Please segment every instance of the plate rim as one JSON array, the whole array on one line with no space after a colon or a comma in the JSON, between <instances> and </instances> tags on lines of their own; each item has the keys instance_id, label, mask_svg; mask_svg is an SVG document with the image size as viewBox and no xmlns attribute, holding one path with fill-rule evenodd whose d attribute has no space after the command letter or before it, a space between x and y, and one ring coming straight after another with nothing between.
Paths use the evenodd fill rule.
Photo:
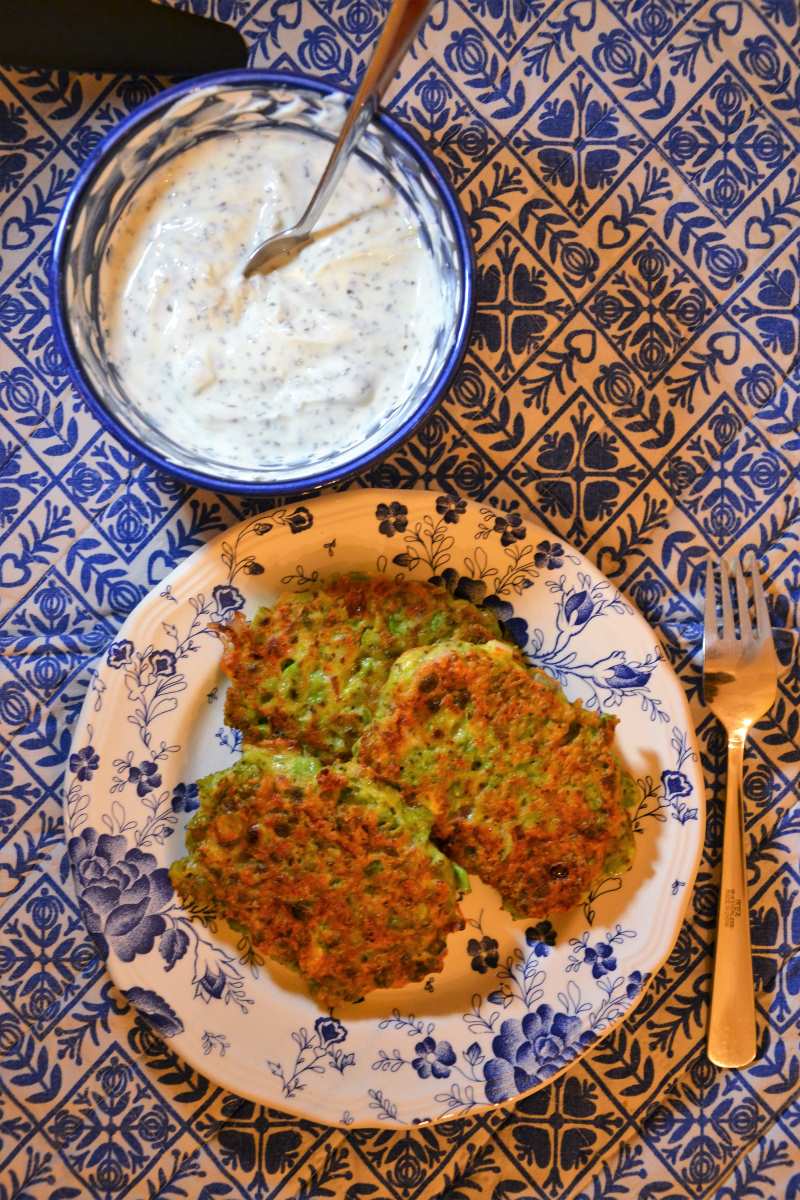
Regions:
<instances>
[{"instance_id":1,"label":"plate rim","mask_svg":"<svg viewBox=\"0 0 800 1200\"><path fill-rule=\"evenodd\" d=\"M398 1118L381 1122L355 1117L350 1121L316 1116L303 1106L300 1093L287 1099L286 1109L245 1086L234 1089L214 1076L214 1060L174 1046L182 1034L168 1036L153 1030L169 1049L200 1075L224 1090L264 1107L324 1127L346 1130L375 1128L398 1131L462 1120L512 1108L561 1077L607 1040L638 1008L671 955L683 928L702 858L707 814L706 794L695 724L686 692L665 651L660 634L645 618L633 600L624 594L625 603L631 608L628 619L633 618L653 637L661 652L661 666L669 675L682 709L689 747L696 757L698 782L696 801L698 807L696 847L681 901L674 908L674 927L662 956L649 969L646 981L621 1014L611 1020L598 1036L554 1072L531 1087L500 1101L472 1104L465 1114L442 1113L430 1117L407 1120ZM399 499L402 495L429 498L435 511L436 498L465 499L468 507L479 508L482 502L455 493L429 489L359 488L310 497L291 496L288 501L312 507L315 515L354 501L357 508ZM253 513L227 527L186 557L144 595L115 633L113 641L122 640L142 609L161 598L159 593L171 589L175 578L190 570L193 562L216 555L223 542L255 519ZM531 513L528 525L557 540L582 560L597 576L623 595L596 564L579 549L542 523L538 513ZM73 729L70 752L92 720L93 690L90 684ZM69 840L67 817L67 782L72 773L68 768L63 781L63 806L65 821L65 845ZM99 678L105 667L105 647L95 661L93 680ZM107 958L100 961L116 988L124 992ZM73 864L70 860L70 873L78 901L81 893ZM279 504L263 513L266 519ZM128 1001L135 1013L136 1005Z\"/></svg>"}]
</instances>

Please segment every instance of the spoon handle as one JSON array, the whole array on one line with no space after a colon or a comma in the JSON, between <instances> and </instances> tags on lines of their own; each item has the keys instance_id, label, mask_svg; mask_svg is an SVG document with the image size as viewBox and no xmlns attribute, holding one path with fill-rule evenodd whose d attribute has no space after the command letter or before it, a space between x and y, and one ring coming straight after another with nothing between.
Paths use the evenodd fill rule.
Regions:
<instances>
[{"instance_id":1,"label":"spoon handle","mask_svg":"<svg viewBox=\"0 0 800 1200\"><path fill-rule=\"evenodd\" d=\"M432 5L433 0L393 0L386 22L353 101L350 106L332 153L308 206L293 232L301 236L310 232L315 226L347 162L349 155L377 110L380 99L393 78L405 53Z\"/></svg>"}]
</instances>

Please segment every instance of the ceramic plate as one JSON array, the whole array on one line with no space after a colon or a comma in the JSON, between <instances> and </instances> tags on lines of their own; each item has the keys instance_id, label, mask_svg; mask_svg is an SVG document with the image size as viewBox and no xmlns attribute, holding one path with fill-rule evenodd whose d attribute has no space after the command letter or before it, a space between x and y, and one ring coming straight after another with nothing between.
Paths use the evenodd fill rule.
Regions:
<instances>
[{"instance_id":1,"label":"ceramic plate","mask_svg":"<svg viewBox=\"0 0 800 1200\"><path fill-rule=\"evenodd\" d=\"M522 517L428 492L353 491L306 504L295 504L249 519L198 551L135 609L101 663L75 733L65 795L67 838L84 920L102 948L115 982L180 1056L233 1092L325 1122L400 1125L457 1116L541 1087L625 1017L667 956L678 934L701 849L704 824L703 787L686 700L649 626L584 557ZM468 927L450 937L444 973L403 989L375 992L362 1003L322 1012L310 998L299 977L256 956L249 945L220 922L188 916L171 889L167 867L183 853L184 822L197 803L196 778L236 761L240 736L224 725L220 642L209 627L325 575L352 569L438 582L452 592L491 607L534 662L556 678L570 697L617 715L619 752L638 783L635 865L625 875L601 880L580 906L549 921L513 921L499 906L497 895L477 881L463 905Z\"/></svg>"}]
</instances>

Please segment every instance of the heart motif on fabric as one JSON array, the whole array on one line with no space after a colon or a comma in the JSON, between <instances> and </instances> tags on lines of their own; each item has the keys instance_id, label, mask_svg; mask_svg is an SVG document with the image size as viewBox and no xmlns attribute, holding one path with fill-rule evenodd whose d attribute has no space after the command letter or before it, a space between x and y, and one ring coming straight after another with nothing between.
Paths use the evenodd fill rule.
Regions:
<instances>
[{"instance_id":1,"label":"heart motif on fabric","mask_svg":"<svg viewBox=\"0 0 800 1200\"><path fill-rule=\"evenodd\" d=\"M617 112L606 103L601 103L595 100L591 100L586 108L585 128L591 131L591 136L596 139L605 138L614 138L619 134Z\"/></svg>"},{"instance_id":2,"label":"heart motif on fabric","mask_svg":"<svg viewBox=\"0 0 800 1200\"><path fill-rule=\"evenodd\" d=\"M593 330L586 329L584 330L575 330L569 333L565 340L565 349L574 354L577 360L582 363L589 363L594 357L596 352L597 336Z\"/></svg>"},{"instance_id":3,"label":"heart motif on fabric","mask_svg":"<svg viewBox=\"0 0 800 1200\"><path fill-rule=\"evenodd\" d=\"M590 190L609 185L613 182L620 159L618 152L611 148L589 150L585 159L584 170L586 185Z\"/></svg>"},{"instance_id":4,"label":"heart motif on fabric","mask_svg":"<svg viewBox=\"0 0 800 1200\"><path fill-rule=\"evenodd\" d=\"M792 305L795 291L795 276L791 270L785 268L778 273L770 271L760 284L758 291L758 298L761 304L770 307L784 309Z\"/></svg>"},{"instance_id":5,"label":"heart motif on fabric","mask_svg":"<svg viewBox=\"0 0 800 1200\"><path fill-rule=\"evenodd\" d=\"M495 303L500 291L501 281L501 274L497 265L493 264L488 267L479 267L475 286L477 303Z\"/></svg>"},{"instance_id":6,"label":"heart motif on fabric","mask_svg":"<svg viewBox=\"0 0 800 1200\"><path fill-rule=\"evenodd\" d=\"M601 249L610 249L622 247L626 244L630 236L629 230L619 220L615 215L607 214L601 219L598 229L598 243Z\"/></svg>"},{"instance_id":7,"label":"heart motif on fabric","mask_svg":"<svg viewBox=\"0 0 800 1200\"><path fill-rule=\"evenodd\" d=\"M19 888L21 880L19 874L16 873L10 864L4 863L0 865L0 899L3 899L13 894Z\"/></svg>"},{"instance_id":8,"label":"heart motif on fabric","mask_svg":"<svg viewBox=\"0 0 800 1200\"><path fill-rule=\"evenodd\" d=\"M30 578L31 572L30 566L23 561L18 554L10 552L0 556L0 587L15 587L27 583Z\"/></svg>"},{"instance_id":9,"label":"heart motif on fabric","mask_svg":"<svg viewBox=\"0 0 800 1200\"><path fill-rule=\"evenodd\" d=\"M599 517L609 515L615 501L619 495L619 486L611 480L594 480L587 485L584 495L583 506L586 519L590 521L595 520Z\"/></svg>"},{"instance_id":10,"label":"heart motif on fabric","mask_svg":"<svg viewBox=\"0 0 800 1200\"><path fill-rule=\"evenodd\" d=\"M559 147L545 147L539 151L538 157L545 172L545 176L548 181L558 180L565 187L571 187L575 179L574 163L571 154L565 154Z\"/></svg>"},{"instance_id":11,"label":"heart motif on fabric","mask_svg":"<svg viewBox=\"0 0 800 1200\"><path fill-rule=\"evenodd\" d=\"M749 249L772 248L775 240L775 235L772 228L764 224L763 218L756 216L751 216L746 223L744 236L745 246Z\"/></svg>"},{"instance_id":12,"label":"heart motif on fabric","mask_svg":"<svg viewBox=\"0 0 800 1200\"><path fill-rule=\"evenodd\" d=\"M580 31L588 31L594 27L596 11L594 0L573 0L566 7L564 11L565 18L574 24Z\"/></svg>"},{"instance_id":13,"label":"heart motif on fabric","mask_svg":"<svg viewBox=\"0 0 800 1200\"><path fill-rule=\"evenodd\" d=\"M565 480L555 479L548 479L537 482L536 489L539 500L550 511L554 510L563 518L572 516L575 508L575 500L571 483Z\"/></svg>"},{"instance_id":14,"label":"heart motif on fabric","mask_svg":"<svg viewBox=\"0 0 800 1200\"><path fill-rule=\"evenodd\" d=\"M786 318L778 316L764 316L757 319L756 325L762 336L763 344L768 347L778 345L782 353L787 356L793 354L795 349L795 332L793 322Z\"/></svg>"},{"instance_id":15,"label":"heart motif on fabric","mask_svg":"<svg viewBox=\"0 0 800 1200\"><path fill-rule=\"evenodd\" d=\"M545 469L564 470L569 466L573 455L574 447L574 440L571 433L564 432L556 438L548 438L548 444L542 447L537 456L537 464Z\"/></svg>"},{"instance_id":16,"label":"heart motif on fabric","mask_svg":"<svg viewBox=\"0 0 800 1200\"><path fill-rule=\"evenodd\" d=\"M614 440L598 433L589 436L585 445L584 456L585 465L592 470L614 470L618 464L618 456Z\"/></svg>"},{"instance_id":17,"label":"heart motif on fabric","mask_svg":"<svg viewBox=\"0 0 800 1200\"><path fill-rule=\"evenodd\" d=\"M719 21L723 32L728 35L735 35L741 27L742 15L742 5L731 0L723 0L723 2L715 4L710 11L710 20Z\"/></svg>"},{"instance_id":18,"label":"heart motif on fabric","mask_svg":"<svg viewBox=\"0 0 800 1200\"><path fill-rule=\"evenodd\" d=\"M562 139L570 137L573 128L575 112L573 102L569 100L549 102L539 119L539 132L542 136Z\"/></svg>"},{"instance_id":19,"label":"heart motif on fabric","mask_svg":"<svg viewBox=\"0 0 800 1200\"><path fill-rule=\"evenodd\" d=\"M300 0L278 0L273 9L273 16L277 18L282 26L287 29L296 29L300 23L301 15L301 5Z\"/></svg>"},{"instance_id":20,"label":"heart motif on fabric","mask_svg":"<svg viewBox=\"0 0 800 1200\"><path fill-rule=\"evenodd\" d=\"M595 1103L590 1094L587 1093L581 1081L574 1077L568 1076L564 1086L564 1107L573 1117L590 1118L595 1115Z\"/></svg>"},{"instance_id":21,"label":"heart motif on fabric","mask_svg":"<svg viewBox=\"0 0 800 1200\"><path fill-rule=\"evenodd\" d=\"M5 224L3 228L2 241L3 248L10 250L26 249L34 241L34 230L26 227L18 217L11 217Z\"/></svg>"},{"instance_id":22,"label":"heart motif on fabric","mask_svg":"<svg viewBox=\"0 0 800 1200\"><path fill-rule=\"evenodd\" d=\"M730 365L738 361L740 346L740 335L734 331L720 331L710 336L707 347L724 365Z\"/></svg>"}]
</instances>

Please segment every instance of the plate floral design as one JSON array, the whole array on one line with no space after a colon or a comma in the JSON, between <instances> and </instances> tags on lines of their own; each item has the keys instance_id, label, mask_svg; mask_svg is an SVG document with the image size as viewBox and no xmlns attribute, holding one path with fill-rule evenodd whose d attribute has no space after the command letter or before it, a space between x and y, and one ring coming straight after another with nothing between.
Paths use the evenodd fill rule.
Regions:
<instances>
[{"instance_id":1,"label":"plate floral design","mask_svg":"<svg viewBox=\"0 0 800 1200\"><path fill-rule=\"evenodd\" d=\"M65 788L66 836L83 918L119 987L179 1054L226 1087L266 1104L332 1123L403 1125L451 1117L505 1101L548 1082L627 1014L670 951L679 930L703 842L703 790L687 703L650 627L582 556L515 512L502 513L445 494L356 491L272 510L234 527L186 561L134 611L99 665L76 731ZM451 936L443 974L330 1012L318 1009L296 976L261 958L247 940L206 911L186 909L172 891L167 868L183 852L183 826L197 804L196 778L235 761L241 738L222 721L225 683L220 671L221 644L211 627L327 574L354 569L431 581L492 610L532 661L557 679L569 696L619 717L618 746L640 792L634 816L637 851L631 871L600 881L577 909L547 921L512 921L492 891L477 882L463 904L468 928Z\"/></svg>"}]
</instances>

